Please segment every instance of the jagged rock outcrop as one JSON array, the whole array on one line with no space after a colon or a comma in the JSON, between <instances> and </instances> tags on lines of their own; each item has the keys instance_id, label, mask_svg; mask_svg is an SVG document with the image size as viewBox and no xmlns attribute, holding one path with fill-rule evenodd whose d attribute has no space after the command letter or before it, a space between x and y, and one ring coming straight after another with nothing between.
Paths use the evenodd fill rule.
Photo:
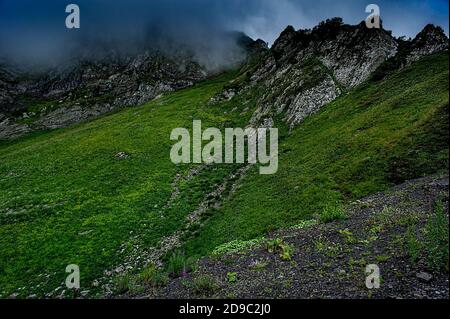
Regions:
<instances>
[{"instance_id":1,"label":"jagged rock outcrop","mask_svg":"<svg viewBox=\"0 0 450 319\"><path fill-rule=\"evenodd\" d=\"M265 93L259 102L259 107L252 118L252 122L257 122L273 113L279 114L284 113L284 119L292 127L303 121L305 117L317 111L324 105L334 100L345 90L361 84L388 58L395 55L397 51L397 43L390 33L382 29L367 29L363 23L356 26L344 25L341 19L335 18L322 23L312 30L303 30L295 31L292 27L288 27L274 44L266 61L251 79L257 82L263 81L266 88Z\"/></svg>"},{"instance_id":2,"label":"jagged rock outcrop","mask_svg":"<svg viewBox=\"0 0 450 319\"><path fill-rule=\"evenodd\" d=\"M407 58L407 62L410 63L419 60L421 57L446 50L448 50L448 39L441 27L436 26L429 24L420 32L412 42L410 52Z\"/></svg>"},{"instance_id":3,"label":"jagged rock outcrop","mask_svg":"<svg viewBox=\"0 0 450 319\"><path fill-rule=\"evenodd\" d=\"M312 30L296 30L291 26L286 28L258 65L249 76L249 83L229 89L225 93L213 98L212 102L228 99L257 86L261 86L261 95L258 100L258 107L251 120L254 125L280 114L291 127L298 125L309 115L314 113L326 104L332 101L345 91L359 85L368 79L388 61L395 60L398 68L425 56L448 49L448 40L441 28L429 25L411 42L394 38L390 32L383 29L368 29L364 22L354 26L344 24L340 18L334 18L321 23Z\"/></svg>"}]
</instances>

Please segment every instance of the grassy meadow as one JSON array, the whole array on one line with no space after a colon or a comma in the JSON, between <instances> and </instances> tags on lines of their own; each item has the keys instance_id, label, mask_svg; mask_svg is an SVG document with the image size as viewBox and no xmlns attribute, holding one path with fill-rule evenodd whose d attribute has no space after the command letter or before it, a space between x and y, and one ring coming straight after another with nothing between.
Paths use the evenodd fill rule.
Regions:
<instances>
[{"instance_id":1,"label":"grassy meadow","mask_svg":"<svg viewBox=\"0 0 450 319\"><path fill-rule=\"evenodd\" d=\"M173 183L177 174L186 174L192 165L174 165L170 160L170 132L177 127L192 127L192 119L202 119L204 127L245 127L256 106L256 94L245 113L239 97L217 105L209 105L209 100L238 75L233 71L180 91L172 93L140 107L131 108L65 129L36 133L18 140L0 143L0 297L6 297L15 292L24 297L34 294L42 296L60 286L66 277L65 268L69 263L80 265L82 290L92 290L91 283L107 270L123 261L133 246L152 247L184 226L186 218L223 179L236 169L235 165L212 166L180 186L180 194L170 208L164 208L173 193ZM220 245L236 239L246 240L256 238L271 230L293 225L316 216L328 205L339 205L388 188L405 180L448 169L448 53L430 56L382 81L369 81L331 103L291 132L278 119L277 124L280 128L280 156L278 173L274 175L259 175L257 167L252 168L234 193L224 198L221 207L210 212L197 230L184 238L182 249L188 256L199 257L207 255ZM130 156L121 160L115 156L123 151Z\"/></svg>"}]
</instances>

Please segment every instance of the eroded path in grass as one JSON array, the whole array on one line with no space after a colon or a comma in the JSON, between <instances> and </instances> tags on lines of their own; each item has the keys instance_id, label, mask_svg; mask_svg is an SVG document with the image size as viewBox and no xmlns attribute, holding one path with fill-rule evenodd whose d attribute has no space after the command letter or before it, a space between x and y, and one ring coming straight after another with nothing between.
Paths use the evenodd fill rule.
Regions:
<instances>
[{"instance_id":1,"label":"eroded path in grass","mask_svg":"<svg viewBox=\"0 0 450 319\"><path fill-rule=\"evenodd\" d=\"M198 207L185 218L185 223L183 227L167 237L161 238L159 243L152 247L143 247L141 238L142 234L133 237L134 243L132 249L126 256L124 262L110 270L104 272L105 276L98 281L97 285L101 286L102 290L99 296L110 297L116 293L114 280L121 276L126 276L127 273L137 273L141 271L149 265L155 265L158 267L164 267L162 259L170 252L174 251L183 245L183 239L188 236L192 236L196 231L202 227L202 223L207 219L209 210L214 209L219 209L223 200L233 193L240 180L248 171L251 166L245 165L232 171L229 175L224 178L222 182L214 186L213 190L205 195L203 200L199 203ZM172 184L173 192L168 201L161 211L161 218L165 218L166 212L171 209L176 202L181 193L180 186L181 183L190 181L203 172L209 170L214 170L214 165L200 165L189 170L186 176L178 174ZM122 247L121 251L125 251L126 247Z\"/></svg>"}]
</instances>

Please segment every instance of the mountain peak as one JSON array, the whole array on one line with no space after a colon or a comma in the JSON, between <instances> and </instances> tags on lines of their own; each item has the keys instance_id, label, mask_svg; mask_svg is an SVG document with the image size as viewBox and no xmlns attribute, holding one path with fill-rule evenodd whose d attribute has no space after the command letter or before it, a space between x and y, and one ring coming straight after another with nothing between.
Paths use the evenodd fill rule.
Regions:
<instances>
[{"instance_id":1,"label":"mountain peak","mask_svg":"<svg viewBox=\"0 0 450 319\"><path fill-rule=\"evenodd\" d=\"M412 50L409 59L408 57L408 62L417 61L420 57L442 51L448 50L448 38L445 34L443 29L441 27L431 24L427 24L424 28L414 39L411 43Z\"/></svg>"},{"instance_id":2,"label":"mountain peak","mask_svg":"<svg viewBox=\"0 0 450 319\"><path fill-rule=\"evenodd\" d=\"M448 38L445 34L444 30L439 26L436 26L432 24L429 24L424 27L424 29L414 38L413 43L414 45L419 46L428 44L432 43L445 44L448 46Z\"/></svg>"}]
</instances>

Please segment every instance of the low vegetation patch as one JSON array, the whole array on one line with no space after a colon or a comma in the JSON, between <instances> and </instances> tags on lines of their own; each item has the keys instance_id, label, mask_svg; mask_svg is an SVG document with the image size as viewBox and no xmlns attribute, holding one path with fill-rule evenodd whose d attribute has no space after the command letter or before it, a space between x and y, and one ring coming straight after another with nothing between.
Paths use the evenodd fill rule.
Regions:
<instances>
[{"instance_id":1,"label":"low vegetation patch","mask_svg":"<svg viewBox=\"0 0 450 319\"><path fill-rule=\"evenodd\" d=\"M174 251L169 257L166 264L167 273L172 277L176 278L177 277L186 276L188 272L192 271L196 267L196 262L194 258L188 257L183 253L179 251Z\"/></svg>"},{"instance_id":2,"label":"low vegetation patch","mask_svg":"<svg viewBox=\"0 0 450 319\"><path fill-rule=\"evenodd\" d=\"M278 238L279 239L268 240L266 244L267 250L270 254L271 253L279 254L280 258L284 261L288 261L292 259L292 256L294 252L294 247L283 240Z\"/></svg>"},{"instance_id":3,"label":"low vegetation patch","mask_svg":"<svg viewBox=\"0 0 450 319\"><path fill-rule=\"evenodd\" d=\"M325 208L321 213L319 217L320 222L325 223L330 223L330 222L342 220L347 218L346 212L343 206L339 203L334 203L336 204L328 204Z\"/></svg>"},{"instance_id":4,"label":"low vegetation patch","mask_svg":"<svg viewBox=\"0 0 450 319\"><path fill-rule=\"evenodd\" d=\"M449 219L445 212L442 204L441 203L436 206L435 214L429 221L425 229L425 245L424 249L428 265L429 268L436 271L442 270L449 271Z\"/></svg>"},{"instance_id":5,"label":"low vegetation patch","mask_svg":"<svg viewBox=\"0 0 450 319\"><path fill-rule=\"evenodd\" d=\"M196 295L206 295L212 293L217 290L219 286L215 278L209 275L203 274L201 274L193 278L189 286L193 291Z\"/></svg>"},{"instance_id":6,"label":"low vegetation patch","mask_svg":"<svg viewBox=\"0 0 450 319\"><path fill-rule=\"evenodd\" d=\"M247 241L235 240L225 244L221 245L214 249L212 253L210 254L213 256L220 256L228 254L232 254L242 252L246 250L262 244L263 242L264 244L265 239L264 237L256 239Z\"/></svg>"},{"instance_id":7,"label":"low vegetation patch","mask_svg":"<svg viewBox=\"0 0 450 319\"><path fill-rule=\"evenodd\" d=\"M163 272L162 270L157 268L154 264L151 264L144 268L139 277L140 281L146 285L149 285L155 287L165 286L168 282L169 279L167 273Z\"/></svg>"},{"instance_id":8,"label":"low vegetation patch","mask_svg":"<svg viewBox=\"0 0 450 319\"><path fill-rule=\"evenodd\" d=\"M406 233L405 239L407 252L413 262L417 262L420 260L424 260L429 270L434 271L449 271L449 221L447 216L444 211L443 205L440 203L435 206L435 213L430 218L424 228L419 228L416 226L409 226Z\"/></svg>"}]
</instances>

